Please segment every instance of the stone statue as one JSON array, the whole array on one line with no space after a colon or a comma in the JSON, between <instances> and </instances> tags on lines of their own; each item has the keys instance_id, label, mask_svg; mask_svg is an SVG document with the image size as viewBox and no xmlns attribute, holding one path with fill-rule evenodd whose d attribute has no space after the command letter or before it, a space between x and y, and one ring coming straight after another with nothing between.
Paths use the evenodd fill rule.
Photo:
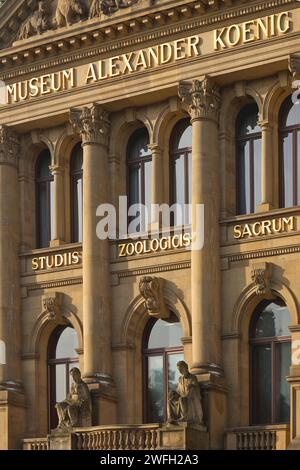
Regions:
<instances>
[{"instance_id":1,"label":"stone statue","mask_svg":"<svg viewBox=\"0 0 300 470\"><path fill-rule=\"evenodd\" d=\"M50 29L49 13L48 2L46 1L39 1L37 10L31 14L27 20L23 23L21 27L18 35L18 39L22 40L41 33L49 29Z\"/></svg>"},{"instance_id":2,"label":"stone statue","mask_svg":"<svg viewBox=\"0 0 300 470\"><path fill-rule=\"evenodd\" d=\"M67 397L64 401L56 404L56 407L59 420L57 430L64 430L71 427L82 426L91 426L91 399L89 390L87 384L82 380L80 370L77 368L71 368L70 374L74 381L71 387L71 390Z\"/></svg>"},{"instance_id":3,"label":"stone statue","mask_svg":"<svg viewBox=\"0 0 300 470\"><path fill-rule=\"evenodd\" d=\"M71 26L75 20L81 19L85 17L86 11L85 6L81 0L58 0L55 14L54 23L55 27Z\"/></svg>"},{"instance_id":4,"label":"stone statue","mask_svg":"<svg viewBox=\"0 0 300 470\"><path fill-rule=\"evenodd\" d=\"M92 0L89 17L92 18L99 16L100 16L101 13L108 15L114 13L120 9L129 7L138 2L140 0Z\"/></svg>"},{"instance_id":5,"label":"stone statue","mask_svg":"<svg viewBox=\"0 0 300 470\"><path fill-rule=\"evenodd\" d=\"M190 373L187 363L183 361L178 361L177 367L181 375L178 382L176 390L169 393L167 414L169 423L186 422L204 426L201 395L198 381L194 375Z\"/></svg>"}]
</instances>

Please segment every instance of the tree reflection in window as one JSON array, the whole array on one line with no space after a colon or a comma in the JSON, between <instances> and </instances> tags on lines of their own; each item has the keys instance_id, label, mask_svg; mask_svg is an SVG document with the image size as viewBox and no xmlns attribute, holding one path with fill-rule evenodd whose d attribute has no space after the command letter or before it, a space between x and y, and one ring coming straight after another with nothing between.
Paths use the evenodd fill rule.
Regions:
<instances>
[{"instance_id":1,"label":"tree reflection in window","mask_svg":"<svg viewBox=\"0 0 300 470\"><path fill-rule=\"evenodd\" d=\"M290 332L288 327L290 323L290 315L286 306L282 300L278 298L273 301L264 300L259 304L254 313L250 332L251 354L251 412L252 424L265 424L288 423L290 415L290 396L289 387L286 377L288 374L291 361L291 349Z\"/></svg>"},{"instance_id":2,"label":"tree reflection in window","mask_svg":"<svg viewBox=\"0 0 300 470\"><path fill-rule=\"evenodd\" d=\"M172 313L170 321L156 320L150 320L145 331L143 345L144 367L144 417L146 422L162 422L166 420L167 397L170 390L175 390L179 376L176 366L177 362L183 359L183 349L181 339L183 335L181 325L176 316Z\"/></svg>"}]
</instances>

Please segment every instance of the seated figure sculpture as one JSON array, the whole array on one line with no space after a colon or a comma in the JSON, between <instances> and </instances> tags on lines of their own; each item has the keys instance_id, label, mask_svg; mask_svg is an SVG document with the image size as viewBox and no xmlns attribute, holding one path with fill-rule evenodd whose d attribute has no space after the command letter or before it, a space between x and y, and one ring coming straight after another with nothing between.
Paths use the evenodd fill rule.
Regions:
<instances>
[{"instance_id":1,"label":"seated figure sculpture","mask_svg":"<svg viewBox=\"0 0 300 470\"><path fill-rule=\"evenodd\" d=\"M56 404L56 407L59 421L57 429L60 430L64 430L72 427L89 426L91 425L91 401L90 392L86 383L82 380L80 370L76 367L71 369L70 374L73 380L70 392L65 400Z\"/></svg>"},{"instance_id":2,"label":"seated figure sculpture","mask_svg":"<svg viewBox=\"0 0 300 470\"><path fill-rule=\"evenodd\" d=\"M198 425L204 425L203 418L203 413L201 395L198 381L196 377L192 374L189 371L188 365L183 361L178 361L177 367L181 375L178 382L176 390L169 393L167 414L169 423L174 423L183 422L192 423Z\"/></svg>"}]
</instances>

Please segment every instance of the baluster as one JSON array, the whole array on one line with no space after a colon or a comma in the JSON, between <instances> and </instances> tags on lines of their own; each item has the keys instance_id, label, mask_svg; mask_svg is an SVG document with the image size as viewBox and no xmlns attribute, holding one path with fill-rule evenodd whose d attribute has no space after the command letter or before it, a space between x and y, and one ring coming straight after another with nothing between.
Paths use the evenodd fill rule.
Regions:
<instances>
[{"instance_id":1,"label":"baluster","mask_svg":"<svg viewBox=\"0 0 300 470\"><path fill-rule=\"evenodd\" d=\"M82 450L82 441L81 434L79 433L76 434L77 440L77 448L78 450Z\"/></svg>"}]
</instances>

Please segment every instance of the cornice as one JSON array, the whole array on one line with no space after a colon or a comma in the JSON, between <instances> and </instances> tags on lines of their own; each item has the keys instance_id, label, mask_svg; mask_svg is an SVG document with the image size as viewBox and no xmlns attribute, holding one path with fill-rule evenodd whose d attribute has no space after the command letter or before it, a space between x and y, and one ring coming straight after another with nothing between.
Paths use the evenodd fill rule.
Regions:
<instances>
[{"instance_id":1,"label":"cornice","mask_svg":"<svg viewBox=\"0 0 300 470\"><path fill-rule=\"evenodd\" d=\"M110 273L113 275L117 275L119 279L132 276L140 276L155 273L171 271L183 269L188 269L192 266L190 261L185 262L180 262L170 263L162 265L158 265L150 266L143 268L135 268L122 271L117 271Z\"/></svg>"},{"instance_id":2,"label":"cornice","mask_svg":"<svg viewBox=\"0 0 300 470\"><path fill-rule=\"evenodd\" d=\"M39 37L35 37L13 47L0 52L0 78L6 80L55 68L97 57L101 55L110 54L114 51L146 44L161 39L165 40L170 37L179 36L226 21L238 18L242 23L242 18L246 16L285 6L296 8L300 3L296 0L267 0L249 4L232 5L217 11L208 11L204 6L204 2L196 1L178 5L171 8L169 4L146 10L138 10L139 17L115 18L115 22L92 20L83 25L62 31L58 30Z\"/></svg>"},{"instance_id":3,"label":"cornice","mask_svg":"<svg viewBox=\"0 0 300 470\"><path fill-rule=\"evenodd\" d=\"M277 256L291 254L300 253L300 245L292 245L294 246L289 246L274 248L257 250L243 253L228 255L222 256L222 259L228 259L229 263L249 260L267 257Z\"/></svg>"}]
</instances>

